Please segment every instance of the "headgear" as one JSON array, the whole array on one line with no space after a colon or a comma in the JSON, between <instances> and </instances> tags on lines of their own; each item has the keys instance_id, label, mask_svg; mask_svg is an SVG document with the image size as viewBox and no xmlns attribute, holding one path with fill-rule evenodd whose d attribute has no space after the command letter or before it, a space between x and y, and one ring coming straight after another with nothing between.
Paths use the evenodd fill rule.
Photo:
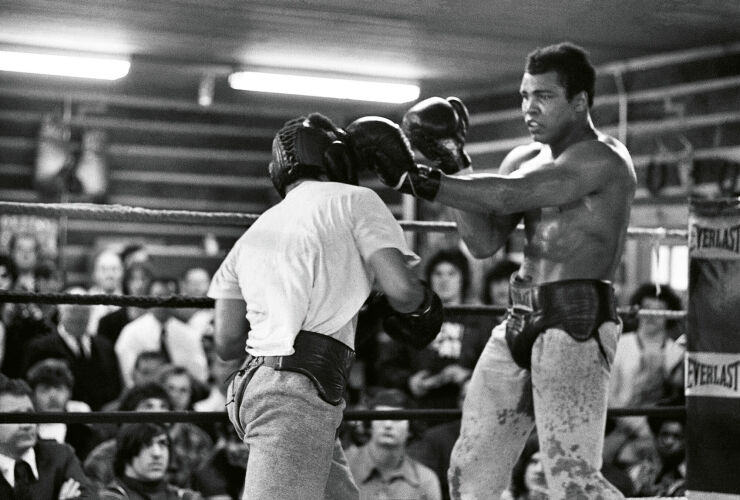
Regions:
<instances>
[{"instance_id":1,"label":"headgear","mask_svg":"<svg viewBox=\"0 0 740 500\"><path fill-rule=\"evenodd\" d=\"M318 113L313 113L306 117L301 117L290 120L277 132L272 144L272 160L269 165L269 173L273 184L281 197L285 197L287 186L300 179L307 178L320 179L323 175L330 181L356 185L358 183L356 167L357 161L348 135L342 130L338 128L326 117Z\"/></svg>"}]
</instances>

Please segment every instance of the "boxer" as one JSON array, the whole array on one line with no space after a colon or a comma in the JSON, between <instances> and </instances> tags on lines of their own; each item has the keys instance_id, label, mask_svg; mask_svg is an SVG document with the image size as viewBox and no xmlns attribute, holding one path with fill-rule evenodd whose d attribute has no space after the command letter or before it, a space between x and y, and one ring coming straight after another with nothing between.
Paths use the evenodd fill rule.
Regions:
<instances>
[{"instance_id":1,"label":"boxer","mask_svg":"<svg viewBox=\"0 0 740 500\"><path fill-rule=\"evenodd\" d=\"M536 421L547 485L551 499L594 498L622 498L621 493L600 474L610 368L621 329L611 284L622 254L636 183L633 164L625 145L594 128L590 114L594 91L595 71L583 49L567 42L537 49L528 55L520 87L522 113L533 142L513 149L499 165L490 165L487 171L474 172L464 147L468 123L467 110L458 98L431 98L414 105L403 118L403 129L381 118L364 117L347 126L365 163L388 187L455 208L458 231L475 258L489 258L503 246L520 221L525 225L524 261L510 283L510 309L504 321L496 327L473 373L464 405L461 432L452 454L449 478L452 499L498 498L509 482L509 473ZM417 164L406 138L429 160L429 165Z\"/></svg>"},{"instance_id":2,"label":"boxer","mask_svg":"<svg viewBox=\"0 0 740 500\"><path fill-rule=\"evenodd\" d=\"M212 279L208 295L215 299L215 341L218 354L223 359L247 358L227 389L227 409L232 424L249 449L244 499L353 499L359 495L336 436L345 405L343 394L354 353L354 339L358 313L375 285L381 295L375 298L384 317L385 330L395 338L420 348L432 341L439 331L443 319L441 299L416 277L412 267L420 260L406 245L402 229L378 194L357 184L357 169L353 138L319 113L288 121L274 138L269 174L283 200L262 214L235 244Z\"/></svg>"}]
</instances>

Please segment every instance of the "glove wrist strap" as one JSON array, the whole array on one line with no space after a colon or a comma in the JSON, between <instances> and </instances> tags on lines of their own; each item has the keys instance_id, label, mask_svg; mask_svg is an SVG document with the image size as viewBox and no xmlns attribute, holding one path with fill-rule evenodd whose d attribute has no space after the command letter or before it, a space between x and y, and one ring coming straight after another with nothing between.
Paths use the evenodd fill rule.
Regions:
<instances>
[{"instance_id":1,"label":"glove wrist strap","mask_svg":"<svg viewBox=\"0 0 740 500\"><path fill-rule=\"evenodd\" d=\"M411 317L417 318L429 313L432 308L433 304L432 297L432 293L430 289L424 286L424 297L421 303L417 308L417 309L407 314Z\"/></svg>"},{"instance_id":2,"label":"glove wrist strap","mask_svg":"<svg viewBox=\"0 0 740 500\"><path fill-rule=\"evenodd\" d=\"M440 170L435 169L422 165L418 165L417 171L408 173L408 178L411 194L417 197L430 201L434 201L440 188L442 173Z\"/></svg>"}]
</instances>

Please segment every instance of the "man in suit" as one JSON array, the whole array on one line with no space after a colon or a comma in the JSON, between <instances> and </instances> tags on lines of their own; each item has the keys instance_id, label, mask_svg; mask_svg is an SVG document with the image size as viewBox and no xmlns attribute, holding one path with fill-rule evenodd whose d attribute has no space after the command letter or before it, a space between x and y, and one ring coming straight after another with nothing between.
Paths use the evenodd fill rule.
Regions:
<instances>
[{"instance_id":1,"label":"man in suit","mask_svg":"<svg viewBox=\"0 0 740 500\"><path fill-rule=\"evenodd\" d=\"M37 439L37 424L0 424L0 498L16 500L44 500L97 499L98 495L83 472L71 446L50 441ZM21 379L11 379L0 375L0 412L34 412L30 387Z\"/></svg>"},{"instance_id":2,"label":"man in suit","mask_svg":"<svg viewBox=\"0 0 740 500\"><path fill-rule=\"evenodd\" d=\"M90 314L90 306L75 304L59 304L59 325L55 334L36 339L29 344L24 361L24 374L36 362L49 358L62 359L68 363L74 378L74 386L72 390L72 399L83 401L94 410L98 410L106 403L117 398L122 389L121 376L117 358L112 345L107 339L96 336L92 337L86 332ZM79 287L73 287L66 290L68 294L86 294L85 290Z\"/></svg>"},{"instance_id":3,"label":"man in suit","mask_svg":"<svg viewBox=\"0 0 740 500\"><path fill-rule=\"evenodd\" d=\"M74 382L73 376L67 364L62 360L50 358L38 362L32 366L27 375L27 380L32 390L32 399L37 412L53 412L57 411L72 412L91 412L89 405L81 401L71 400L72 389ZM73 447L78 458L82 461L96 444L102 440L92 425L83 423L69 423L43 423L38 425L37 434L40 439L47 439L68 444Z\"/></svg>"}]
</instances>

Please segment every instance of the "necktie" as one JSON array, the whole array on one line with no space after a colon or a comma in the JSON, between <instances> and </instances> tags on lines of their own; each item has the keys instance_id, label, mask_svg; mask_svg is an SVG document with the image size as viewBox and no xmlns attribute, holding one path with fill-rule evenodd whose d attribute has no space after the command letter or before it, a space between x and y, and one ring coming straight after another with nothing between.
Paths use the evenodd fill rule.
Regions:
<instances>
[{"instance_id":1,"label":"necktie","mask_svg":"<svg viewBox=\"0 0 740 500\"><path fill-rule=\"evenodd\" d=\"M167 345L167 336L166 325L163 323L162 327L160 339L160 350L164 358L166 363L171 363L171 357Z\"/></svg>"},{"instance_id":2,"label":"necktie","mask_svg":"<svg viewBox=\"0 0 740 500\"><path fill-rule=\"evenodd\" d=\"M30 465L24 461L20 460L15 462L14 472L15 478L15 483L14 490L15 500L33 500L30 491L30 487L34 479Z\"/></svg>"},{"instance_id":3,"label":"necktie","mask_svg":"<svg viewBox=\"0 0 740 500\"><path fill-rule=\"evenodd\" d=\"M81 359L85 359L88 357L85 348L82 337L76 337L76 340L78 348L78 355Z\"/></svg>"}]
</instances>

